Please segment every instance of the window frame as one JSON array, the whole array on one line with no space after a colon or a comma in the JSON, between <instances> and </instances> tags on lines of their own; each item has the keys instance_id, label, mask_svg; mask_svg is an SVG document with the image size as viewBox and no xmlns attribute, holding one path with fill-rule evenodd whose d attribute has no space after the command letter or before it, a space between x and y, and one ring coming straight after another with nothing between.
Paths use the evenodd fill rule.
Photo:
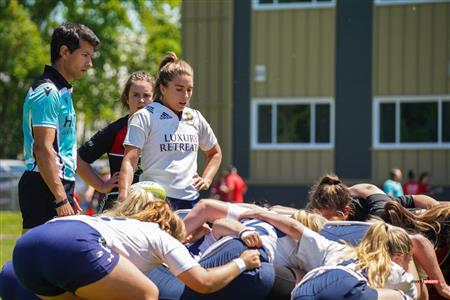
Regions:
<instances>
[{"instance_id":1,"label":"window frame","mask_svg":"<svg viewBox=\"0 0 450 300\"><path fill-rule=\"evenodd\" d=\"M450 142L442 142L442 135L443 126L442 113L442 102L450 102L450 95L421 95L419 96L390 96L374 97L372 105L372 138L373 148L376 150L387 150L392 149L396 150L409 149L414 149L418 150L427 149L446 149L450 148ZM400 107L400 103L414 103L416 102L422 102L437 103L437 142L400 142L400 132L401 128L400 121L401 116ZM395 143L380 143L380 103L395 103Z\"/></svg>"},{"instance_id":2,"label":"window frame","mask_svg":"<svg viewBox=\"0 0 450 300\"><path fill-rule=\"evenodd\" d=\"M302 2L294 3L278 3L278 0L273 0L275 3L260 4L258 0L253 0L253 10L281 10L300 9L304 9L327 8L334 8L336 5L336 0L330 0L330 2L317 2L317 0L311 0L311 3L300 3Z\"/></svg>"},{"instance_id":3,"label":"window frame","mask_svg":"<svg viewBox=\"0 0 450 300\"><path fill-rule=\"evenodd\" d=\"M251 149L254 150L328 150L334 148L335 122L335 108L334 99L330 97L322 97L292 98L281 97L279 98L253 98L251 102ZM276 140L277 128L276 119L277 121L277 113L272 113L272 139L272 143L258 143L258 105L267 105L269 104L272 106L272 112L274 107L278 105L284 105L288 104L292 105L299 104L309 104L311 108L310 127L310 139L315 142L306 143L278 143L273 141ZM317 104L330 104L330 141L327 143L315 143L316 114L315 108Z\"/></svg>"},{"instance_id":4,"label":"window frame","mask_svg":"<svg viewBox=\"0 0 450 300\"><path fill-rule=\"evenodd\" d=\"M398 1L392 0L375 0L374 4L378 6L395 5L406 5L421 4L425 4L444 3L450 3L450 0L396 0Z\"/></svg>"}]
</instances>

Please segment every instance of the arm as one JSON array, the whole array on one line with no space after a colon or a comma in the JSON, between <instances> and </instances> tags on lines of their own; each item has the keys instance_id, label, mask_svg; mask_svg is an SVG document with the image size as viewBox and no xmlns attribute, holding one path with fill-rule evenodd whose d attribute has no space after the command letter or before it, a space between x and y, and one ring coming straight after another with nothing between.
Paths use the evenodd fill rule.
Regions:
<instances>
[{"instance_id":1,"label":"arm","mask_svg":"<svg viewBox=\"0 0 450 300\"><path fill-rule=\"evenodd\" d=\"M205 294L214 292L219 290L226 286L233 280L240 275L241 271L239 266L233 260L225 265L218 267L207 269L205 269L199 266L194 267L178 275L178 278L185 283L188 287L197 292ZM245 269L249 270L260 266L261 264L259 257L259 252L256 250L245 250L239 257L245 262Z\"/></svg>"},{"instance_id":2,"label":"arm","mask_svg":"<svg viewBox=\"0 0 450 300\"><path fill-rule=\"evenodd\" d=\"M439 294L448 299L450 299L450 287L446 283L445 278L439 266L435 252L431 243L428 239L423 236L419 234L414 235L410 235L413 245L413 255L417 263L422 267L429 277L431 279L438 280L438 283L434 285Z\"/></svg>"},{"instance_id":3,"label":"arm","mask_svg":"<svg viewBox=\"0 0 450 300\"><path fill-rule=\"evenodd\" d=\"M124 157L122 163L119 178L119 194L118 199L122 201L125 200L128 194L128 190L131 185L133 181L134 172L137 167L138 162L140 154L140 149L133 146L125 145L125 150Z\"/></svg>"},{"instance_id":4,"label":"arm","mask_svg":"<svg viewBox=\"0 0 450 300\"><path fill-rule=\"evenodd\" d=\"M216 144L215 146L205 152L207 158L204 170L201 177L197 174L194 176L193 181L194 187L198 190L207 190L209 187L219 167L222 160L222 153L219 144Z\"/></svg>"},{"instance_id":5,"label":"arm","mask_svg":"<svg viewBox=\"0 0 450 300\"><path fill-rule=\"evenodd\" d=\"M413 195L414 206L417 208L422 208L426 209L430 208L439 204L440 203L433 198L429 196L425 195Z\"/></svg>"},{"instance_id":6,"label":"arm","mask_svg":"<svg viewBox=\"0 0 450 300\"><path fill-rule=\"evenodd\" d=\"M279 214L288 215L293 215L296 211L297 213L297 209L290 207L283 206L279 205L273 205L275 206L271 206L269 210L272 211L273 211Z\"/></svg>"},{"instance_id":7,"label":"arm","mask_svg":"<svg viewBox=\"0 0 450 300\"><path fill-rule=\"evenodd\" d=\"M289 217L270 212L268 212L261 210L252 210L240 215L240 219L245 218L255 218L266 222L272 225L280 230L293 239L297 241L301 240L303 233L304 226L299 222Z\"/></svg>"},{"instance_id":8,"label":"arm","mask_svg":"<svg viewBox=\"0 0 450 300\"><path fill-rule=\"evenodd\" d=\"M56 131L54 128L41 126L32 127L35 141L33 145L33 150L40 173L43 179L55 198L56 203L67 199L66 192L57 172L56 159L55 153L53 147L53 142L55 137ZM75 200L76 209L75 213L70 203L61 206L56 209L58 216L64 216L73 215L81 211L81 210Z\"/></svg>"},{"instance_id":9,"label":"arm","mask_svg":"<svg viewBox=\"0 0 450 300\"><path fill-rule=\"evenodd\" d=\"M213 224L212 231L213 236L217 240L221 238L221 237L231 235L239 238L245 243L247 247L254 248L258 248L262 247L262 242L260 237L258 233L253 229L248 228L241 223L235 220L227 218L217 219Z\"/></svg>"},{"instance_id":10,"label":"arm","mask_svg":"<svg viewBox=\"0 0 450 300\"><path fill-rule=\"evenodd\" d=\"M216 200L212 199L201 199L194 207L186 216L183 220L185 224L186 230L186 236L188 236L194 231L203 225L204 223L209 222L211 223L220 218L226 217L228 212L228 204L221 201Z\"/></svg>"},{"instance_id":11,"label":"arm","mask_svg":"<svg viewBox=\"0 0 450 300\"><path fill-rule=\"evenodd\" d=\"M350 187L349 186L349 191L351 196L356 198L365 199L370 196L374 194L386 194L385 192L376 186L372 184L364 183L360 183L362 184L357 184Z\"/></svg>"},{"instance_id":12,"label":"arm","mask_svg":"<svg viewBox=\"0 0 450 300\"><path fill-rule=\"evenodd\" d=\"M91 186L96 190L102 193L106 193L110 191L114 188L118 186L119 174L117 171L109 180L105 181L97 174L90 164L85 161L81 158L79 154L77 156L77 172L84 181Z\"/></svg>"}]
</instances>

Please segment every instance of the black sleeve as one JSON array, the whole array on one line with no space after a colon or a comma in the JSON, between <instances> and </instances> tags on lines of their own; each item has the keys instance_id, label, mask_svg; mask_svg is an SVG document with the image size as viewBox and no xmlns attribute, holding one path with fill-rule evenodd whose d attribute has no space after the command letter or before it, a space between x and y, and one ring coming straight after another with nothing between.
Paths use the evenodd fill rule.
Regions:
<instances>
[{"instance_id":1,"label":"black sleeve","mask_svg":"<svg viewBox=\"0 0 450 300\"><path fill-rule=\"evenodd\" d=\"M115 130L114 131L116 122L115 122L97 132L93 137L86 142L78 149L78 153L83 160L90 164L100 158L103 154L107 153L112 146L116 135Z\"/></svg>"},{"instance_id":2,"label":"black sleeve","mask_svg":"<svg viewBox=\"0 0 450 300\"><path fill-rule=\"evenodd\" d=\"M412 195L405 195L397 197L394 199L397 203L398 201L403 207L408 208L415 208L414 199Z\"/></svg>"}]
</instances>

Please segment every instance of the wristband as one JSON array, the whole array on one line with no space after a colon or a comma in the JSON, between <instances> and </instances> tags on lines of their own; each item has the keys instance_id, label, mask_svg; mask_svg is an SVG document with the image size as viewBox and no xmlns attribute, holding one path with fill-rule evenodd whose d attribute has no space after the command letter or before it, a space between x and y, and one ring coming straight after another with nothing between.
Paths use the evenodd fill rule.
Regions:
<instances>
[{"instance_id":1,"label":"wristband","mask_svg":"<svg viewBox=\"0 0 450 300\"><path fill-rule=\"evenodd\" d=\"M233 259L232 262L236 263L237 267L238 266L240 273L244 272L246 269L247 268L245 263L242 258L235 258L237 259Z\"/></svg>"},{"instance_id":2,"label":"wristband","mask_svg":"<svg viewBox=\"0 0 450 300\"><path fill-rule=\"evenodd\" d=\"M254 231L254 230L249 228L245 228L241 230L238 235L239 239L241 239L241 240L247 236L249 234L251 234L249 233Z\"/></svg>"},{"instance_id":3,"label":"wristband","mask_svg":"<svg viewBox=\"0 0 450 300\"><path fill-rule=\"evenodd\" d=\"M54 208L58 208L68 203L68 199L67 198L58 202L55 202L54 204Z\"/></svg>"}]
</instances>

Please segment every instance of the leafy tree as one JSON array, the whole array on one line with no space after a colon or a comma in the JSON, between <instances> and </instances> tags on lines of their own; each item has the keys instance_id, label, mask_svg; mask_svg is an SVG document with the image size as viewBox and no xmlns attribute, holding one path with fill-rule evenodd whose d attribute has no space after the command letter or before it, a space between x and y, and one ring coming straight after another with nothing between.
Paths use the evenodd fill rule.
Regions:
<instances>
[{"instance_id":1,"label":"leafy tree","mask_svg":"<svg viewBox=\"0 0 450 300\"><path fill-rule=\"evenodd\" d=\"M0 134L1 138L0 157L11 157L15 158L21 151L23 143L21 125L21 113L24 98L31 83L43 71L43 65L48 58L49 54L48 48L43 42L37 26L30 18L27 12L16 0L12 0L7 4L3 2L0 5L0 91Z\"/></svg>"},{"instance_id":2,"label":"leafy tree","mask_svg":"<svg viewBox=\"0 0 450 300\"><path fill-rule=\"evenodd\" d=\"M80 137L82 143L91 133L124 113L117 102L124 82L129 73L138 70L146 70L155 75L159 61L166 52L171 51L180 52L180 32L179 11L182 0L156 0L152 1L136 0L110 0L106 1L94 0L13 0L8 6L13 5L24 14L26 21L20 21L1 8L5 0L0 0L1 18L0 27L1 52L12 49L11 44L15 42L24 45L26 51L20 56L33 60L32 65L24 64L17 51L10 52L10 69L3 68L3 60L0 64L0 75L11 76L11 66L20 69L28 75L21 80L24 89L28 88L34 78L40 74L44 63L49 63L49 43L54 28L64 21L83 23L93 29L101 41L101 46L94 59L94 66L85 77L74 82L74 103L80 123L85 124ZM17 135L7 142L8 152L0 152L0 157L15 157L21 150L22 144L17 136L21 133L20 114L16 113L14 119L8 124L0 118L0 133L17 127ZM25 95L25 92L19 92L10 81L1 94L14 94L16 105L21 106ZM12 29L25 32L26 28L25 23L35 31L21 34L10 34ZM1 97L0 102L4 107L6 97ZM4 39L9 34L12 40ZM3 19L3 14L10 17Z\"/></svg>"}]
</instances>

